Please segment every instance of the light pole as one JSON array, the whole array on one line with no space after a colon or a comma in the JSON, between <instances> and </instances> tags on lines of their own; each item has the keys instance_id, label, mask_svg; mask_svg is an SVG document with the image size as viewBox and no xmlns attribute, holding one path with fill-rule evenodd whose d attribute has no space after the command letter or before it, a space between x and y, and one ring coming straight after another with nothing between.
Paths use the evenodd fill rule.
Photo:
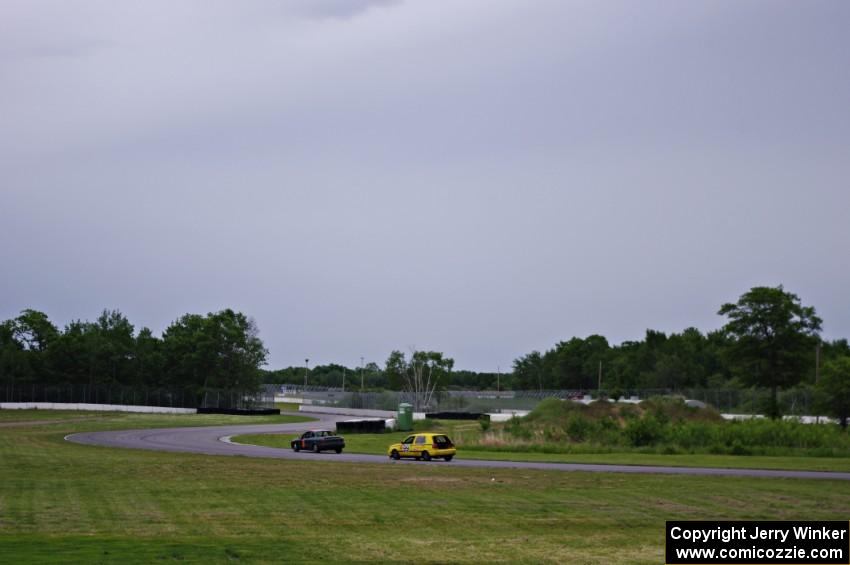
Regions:
<instances>
[{"instance_id":1,"label":"light pole","mask_svg":"<svg viewBox=\"0 0 850 565\"><path fill-rule=\"evenodd\" d=\"M362 356L360 357L361 363L360 367L361 377L361 392L363 392L364 384L364 357Z\"/></svg>"},{"instance_id":2,"label":"light pole","mask_svg":"<svg viewBox=\"0 0 850 565\"><path fill-rule=\"evenodd\" d=\"M307 384L308 370L309 358L305 359L305 367L304 386L306 390Z\"/></svg>"}]
</instances>

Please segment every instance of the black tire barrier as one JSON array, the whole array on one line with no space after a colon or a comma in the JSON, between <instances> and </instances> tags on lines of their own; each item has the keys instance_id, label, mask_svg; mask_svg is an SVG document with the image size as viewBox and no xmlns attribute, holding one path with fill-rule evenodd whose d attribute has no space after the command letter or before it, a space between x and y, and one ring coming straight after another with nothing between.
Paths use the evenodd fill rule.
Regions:
<instances>
[{"instance_id":1,"label":"black tire barrier","mask_svg":"<svg viewBox=\"0 0 850 565\"><path fill-rule=\"evenodd\" d=\"M465 420L477 420L483 417L488 420L490 419L489 414L470 412L437 412L435 413L426 413L426 418L431 419Z\"/></svg>"},{"instance_id":2,"label":"black tire barrier","mask_svg":"<svg viewBox=\"0 0 850 565\"><path fill-rule=\"evenodd\" d=\"M380 433L386 431L386 422L382 419L371 419L369 420L341 421L336 423L336 431L339 433L343 432L350 433Z\"/></svg>"},{"instance_id":3,"label":"black tire barrier","mask_svg":"<svg viewBox=\"0 0 850 565\"><path fill-rule=\"evenodd\" d=\"M256 416L271 415L280 415L280 409L236 409L214 408L197 408L197 414L213 414L236 415Z\"/></svg>"}]
</instances>

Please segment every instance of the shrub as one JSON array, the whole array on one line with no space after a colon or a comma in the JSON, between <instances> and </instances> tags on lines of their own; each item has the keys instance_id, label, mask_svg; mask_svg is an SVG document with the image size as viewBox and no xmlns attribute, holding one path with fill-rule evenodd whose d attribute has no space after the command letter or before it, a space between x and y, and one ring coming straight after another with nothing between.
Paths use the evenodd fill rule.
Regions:
<instances>
[{"instance_id":1,"label":"shrub","mask_svg":"<svg viewBox=\"0 0 850 565\"><path fill-rule=\"evenodd\" d=\"M485 432L489 430L491 426L490 418L488 417L482 417L478 419L479 424L482 431Z\"/></svg>"},{"instance_id":2,"label":"shrub","mask_svg":"<svg viewBox=\"0 0 850 565\"><path fill-rule=\"evenodd\" d=\"M593 423L580 415L574 415L569 418L566 427L566 432L570 439L575 442L584 442L588 437L593 427Z\"/></svg>"},{"instance_id":3,"label":"shrub","mask_svg":"<svg viewBox=\"0 0 850 565\"><path fill-rule=\"evenodd\" d=\"M656 443L661 439L663 431L663 426L654 416L648 416L643 418L630 421L624 429L624 433L631 445L636 447L652 445Z\"/></svg>"},{"instance_id":4,"label":"shrub","mask_svg":"<svg viewBox=\"0 0 850 565\"><path fill-rule=\"evenodd\" d=\"M752 455L752 450L744 446L740 441L736 439L733 443L728 452L733 455L745 456L746 455Z\"/></svg>"},{"instance_id":5,"label":"shrub","mask_svg":"<svg viewBox=\"0 0 850 565\"><path fill-rule=\"evenodd\" d=\"M620 416L625 420L631 420L640 417L641 412L637 406L630 404L627 404L620 406L619 411Z\"/></svg>"}]
</instances>

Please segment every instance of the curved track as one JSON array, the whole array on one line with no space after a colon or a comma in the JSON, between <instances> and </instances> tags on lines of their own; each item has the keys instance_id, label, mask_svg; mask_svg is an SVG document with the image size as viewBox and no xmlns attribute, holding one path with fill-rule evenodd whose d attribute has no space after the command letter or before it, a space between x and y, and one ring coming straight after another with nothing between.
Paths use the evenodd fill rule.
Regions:
<instances>
[{"instance_id":1,"label":"curved track","mask_svg":"<svg viewBox=\"0 0 850 565\"><path fill-rule=\"evenodd\" d=\"M175 452L318 461L404 465L418 463L414 461L392 461L387 457L378 455L292 452L286 449L232 443L229 438L235 435L277 433L296 433L310 429L329 427L335 422L348 417L323 414L308 414L319 419L313 422L265 425L243 425L95 432L72 434L65 439L80 444ZM447 465L455 467L539 469L540 470L690 475L734 476L741 477L819 479L850 480L850 472L836 472L708 468L652 466L584 464L455 459L451 463L432 461L429 465Z\"/></svg>"}]
</instances>

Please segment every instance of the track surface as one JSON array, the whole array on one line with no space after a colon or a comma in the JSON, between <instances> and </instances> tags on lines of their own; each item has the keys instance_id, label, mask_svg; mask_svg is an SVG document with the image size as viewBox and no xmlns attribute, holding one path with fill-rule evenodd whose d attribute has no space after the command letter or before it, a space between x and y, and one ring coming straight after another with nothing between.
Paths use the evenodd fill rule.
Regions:
<instances>
[{"instance_id":1,"label":"track surface","mask_svg":"<svg viewBox=\"0 0 850 565\"><path fill-rule=\"evenodd\" d=\"M378 455L292 452L286 449L231 443L229 438L235 435L277 433L289 433L296 434L309 429L334 428L333 424L348 417L323 414L301 414L316 417L318 421L288 424L260 425L245 425L96 432L72 434L65 438L69 441L81 444L174 452L316 461L404 465L410 464L484 468L513 468L564 471L609 472L643 474L699 475L774 478L850 480L850 473L837 472L706 468L622 465L579 464L456 459L449 463L442 461L420 463L412 460L392 461L387 457Z\"/></svg>"}]
</instances>

